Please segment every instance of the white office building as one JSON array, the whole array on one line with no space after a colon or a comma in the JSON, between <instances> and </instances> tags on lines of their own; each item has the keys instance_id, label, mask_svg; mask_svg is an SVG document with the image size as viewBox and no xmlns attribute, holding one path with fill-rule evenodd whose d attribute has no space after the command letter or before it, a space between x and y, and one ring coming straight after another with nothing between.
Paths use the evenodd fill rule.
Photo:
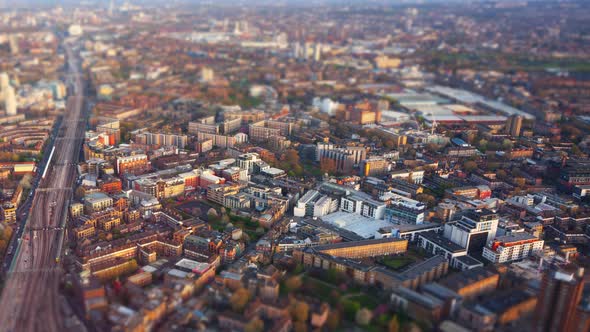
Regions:
<instances>
[{"instance_id":1,"label":"white office building","mask_svg":"<svg viewBox=\"0 0 590 332\"><path fill-rule=\"evenodd\" d=\"M401 195L391 192L386 192L380 199L388 203L388 205L384 215L385 220L389 221L395 224L419 224L423 223L426 209L426 205L423 203Z\"/></svg>"},{"instance_id":2,"label":"white office building","mask_svg":"<svg viewBox=\"0 0 590 332\"><path fill-rule=\"evenodd\" d=\"M493 240L496 236L499 220L498 215L492 211L484 209L485 210L470 210L463 214L460 220L447 223L444 229L444 237L456 244L467 249L468 253L475 252L481 252L486 245Z\"/></svg>"},{"instance_id":3,"label":"white office building","mask_svg":"<svg viewBox=\"0 0 590 332\"><path fill-rule=\"evenodd\" d=\"M338 207L338 201L331 198L327 196L323 196L314 204L313 215L315 217L322 217L329 214L334 212L337 211Z\"/></svg>"},{"instance_id":4,"label":"white office building","mask_svg":"<svg viewBox=\"0 0 590 332\"><path fill-rule=\"evenodd\" d=\"M379 202L369 198L366 198L355 195L351 195L346 197L342 197L340 205L342 211L345 211L351 213L359 214L366 217L376 219L383 219L385 214L386 204L383 202Z\"/></svg>"},{"instance_id":5,"label":"white office building","mask_svg":"<svg viewBox=\"0 0 590 332\"><path fill-rule=\"evenodd\" d=\"M299 217L310 216L314 214L314 205L320 195L319 191L314 190L310 190L304 194L298 201L295 207L293 212L295 217Z\"/></svg>"}]
</instances>

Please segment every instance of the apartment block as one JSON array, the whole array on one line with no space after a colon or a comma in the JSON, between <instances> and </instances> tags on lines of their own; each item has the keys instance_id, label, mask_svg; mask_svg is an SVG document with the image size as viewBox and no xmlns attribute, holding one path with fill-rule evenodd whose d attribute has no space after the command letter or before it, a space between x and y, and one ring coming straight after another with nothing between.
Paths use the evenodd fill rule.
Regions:
<instances>
[{"instance_id":1,"label":"apartment block","mask_svg":"<svg viewBox=\"0 0 590 332\"><path fill-rule=\"evenodd\" d=\"M495 238L490 244L483 249L483 257L493 263L504 263L523 259L535 253L543 251L544 241L526 232L520 232Z\"/></svg>"}]
</instances>

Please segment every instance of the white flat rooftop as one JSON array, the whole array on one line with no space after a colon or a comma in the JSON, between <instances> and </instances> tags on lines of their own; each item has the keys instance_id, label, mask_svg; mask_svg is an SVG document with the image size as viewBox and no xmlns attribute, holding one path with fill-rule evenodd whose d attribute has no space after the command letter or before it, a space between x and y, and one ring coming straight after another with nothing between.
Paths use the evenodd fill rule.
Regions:
<instances>
[{"instance_id":1,"label":"white flat rooftop","mask_svg":"<svg viewBox=\"0 0 590 332\"><path fill-rule=\"evenodd\" d=\"M153 273L157 271L157 268L149 265L142 267L142 269L144 272Z\"/></svg>"},{"instance_id":2,"label":"white flat rooftop","mask_svg":"<svg viewBox=\"0 0 590 332\"><path fill-rule=\"evenodd\" d=\"M204 270L209 267L208 263L199 262L184 258L183 258L175 264L175 266L181 268L192 271L193 272L199 272Z\"/></svg>"},{"instance_id":3,"label":"white flat rooftop","mask_svg":"<svg viewBox=\"0 0 590 332\"><path fill-rule=\"evenodd\" d=\"M182 271L177 269L172 269L168 271L168 275L178 278L184 279L185 278L189 275L189 272Z\"/></svg>"},{"instance_id":4,"label":"white flat rooftop","mask_svg":"<svg viewBox=\"0 0 590 332\"><path fill-rule=\"evenodd\" d=\"M326 222L332 225L352 232L366 239L373 237L380 228L393 225L389 222L384 220L379 220L366 217L356 214L340 211L321 217L322 221Z\"/></svg>"}]
</instances>

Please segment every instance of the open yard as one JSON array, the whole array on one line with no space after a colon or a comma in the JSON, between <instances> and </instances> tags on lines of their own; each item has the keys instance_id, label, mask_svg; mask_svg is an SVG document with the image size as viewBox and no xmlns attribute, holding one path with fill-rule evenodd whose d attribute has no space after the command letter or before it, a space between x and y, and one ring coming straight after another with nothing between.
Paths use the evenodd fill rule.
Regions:
<instances>
[{"instance_id":1,"label":"open yard","mask_svg":"<svg viewBox=\"0 0 590 332\"><path fill-rule=\"evenodd\" d=\"M340 292L337 287L321 280L305 275L303 279L303 284L302 291L307 295L321 300L329 303L333 305L337 303L340 296Z\"/></svg>"},{"instance_id":2,"label":"open yard","mask_svg":"<svg viewBox=\"0 0 590 332\"><path fill-rule=\"evenodd\" d=\"M405 256L391 256L382 258L381 263L389 268L393 270L400 270L406 267L415 262L417 262L415 258L411 256L407 256L403 255Z\"/></svg>"},{"instance_id":3,"label":"open yard","mask_svg":"<svg viewBox=\"0 0 590 332\"><path fill-rule=\"evenodd\" d=\"M359 303L361 307L366 308L373 310L380 304L380 302L378 298L368 295L369 294L359 293L361 294L352 295L347 297L347 299L354 302Z\"/></svg>"},{"instance_id":4,"label":"open yard","mask_svg":"<svg viewBox=\"0 0 590 332\"><path fill-rule=\"evenodd\" d=\"M376 261L392 270L397 271L402 270L417 262L424 260L428 255L424 253L421 249L412 246L404 253L399 255L395 255L383 257Z\"/></svg>"},{"instance_id":5,"label":"open yard","mask_svg":"<svg viewBox=\"0 0 590 332\"><path fill-rule=\"evenodd\" d=\"M183 202L176 207L179 210L192 216L197 217L203 220L208 221L207 211L211 208L213 208L217 210L216 207L204 201L198 200L188 200Z\"/></svg>"}]
</instances>

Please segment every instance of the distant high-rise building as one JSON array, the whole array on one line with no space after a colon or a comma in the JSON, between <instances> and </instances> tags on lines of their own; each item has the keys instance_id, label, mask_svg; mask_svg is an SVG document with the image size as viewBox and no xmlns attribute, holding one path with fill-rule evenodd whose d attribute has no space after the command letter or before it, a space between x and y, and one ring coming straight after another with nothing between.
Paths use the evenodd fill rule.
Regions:
<instances>
[{"instance_id":1,"label":"distant high-rise building","mask_svg":"<svg viewBox=\"0 0 590 332\"><path fill-rule=\"evenodd\" d=\"M309 54L313 52L313 48L312 48L310 43L309 42L305 42L303 45L303 47L302 58L306 60L311 55Z\"/></svg>"},{"instance_id":2,"label":"distant high-rise building","mask_svg":"<svg viewBox=\"0 0 590 332\"><path fill-rule=\"evenodd\" d=\"M516 137L520 136L520 135L522 128L523 117L519 115L512 115L508 120L506 128L507 133L514 137Z\"/></svg>"},{"instance_id":3,"label":"distant high-rise building","mask_svg":"<svg viewBox=\"0 0 590 332\"><path fill-rule=\"evenodd\" d=\"M6 114L11 116L12 115L16 115L17 113L17 104L15 91L13 87L9 85L3 93L4 93L4 98Z\"/></svg>"},{"instance_id":4,"label":"distant high-rise building","mask_svg":"<svg viewBox=\"0 0 590 332\"><path fill-rule=\"evenodd\" d=\"M288 37L286 33L282 32L283 33L279 33L275 38L275 40L278 44L285 45L288 43Z\"/></svg>"},{"instance_id":5,"label":"distant high-rise building","mask_svg":"<svg viewBox=\"0 0 590 332\"><path fill-rule=\"evenodd\" d=\"M81 25L76 24L72 24L68 29L68 34L71 36L78 36L82 35L83 31L83 29Z\"/></svg>"},{"instance_id":6,"label":"distant high-rise building","mask_svg":"<svg viewBox=\"0 0 590 332\"><path fill-rule=\"evenodd\" d=\"M247 33L249 30L249 26L248 21L244 21L246 20L240 22L241 24L241 30L245 33Z\"/></svg>"},{"instance_id":7,"label":"distant high-rise building","mask_svg":"<svg viewBox=\"0 0 590 332\"><path fill-rule=\"evenodd\" d=\"M203 67L201 70L201 81L204 82L209 82L213 80L214 78L214 70L208 67Z\"/></svg>"},{"instance_id":8,"label":"distant high-rise building","mask_svg":"<svg viewBox=\"0 0 590 332\"><path fill-rule=\"evenodd\" d=\"M242 33L242 31L240 29L240 22L238 21L237 20L234 24L234 34L238 35Z\"/></svg>"},{"instance_id":9,"label":"distant high-rise building","mask_svg":"<svg viewBox=\"0 0 590 332\"><path fill-rule=\"evenodd\" d=\"M9 42L10 50L12 54L18 54L19 52L18 37L14 34L13 34L9 36Z\"/></svg>"},{"instance_id":10,"label":"distant high-rise building","mask_svg":"<svg viewBox=\"0 0 590 332\"><path fill-rule=\"evenodd\" d=\"M578 309L582 296L584 285L584 269L580 268L575 272L570 272L554 270L545 273L543 277L536 307L535 317L533 330L539 332L561 332L582 331L576 318Z\"/></svg>"},{"instance_id":11,"label":"distant high-rise building","mask_svg":"<svg viewBox=\"0 0 590 332\"><path fill-rule=\"evenodd\" d=\"M2 72L1 74L0 72L0 92L4 93L10 84L10 80L8 75L6 72Z\"/></svg>"},{"instance_id":12,"label":"distant high-rise building","mask_svg":"<svg viewBox=\"0 0 590 332\"><path fill-rule=\"evenodd\" d=\"M314 47L314 53L313 57L315 62L319 62L321 59L321 55L322 47L321 43L316 43Z\"/></svg>"},{"instance_id":13,"label":"distant high-rise building","mask_svg":"<svg viewBox=\"0 0 590 332\"><path fill-rule=\"evenodd\" d=\"M405 23L406 27L406 31L408 31L408 32L412 30L413 24L413 19L409 18L407 18Z\"/></svg>"},{"instance_id":14,"label":"distant high-rise building","mask_svg":"<svg viewBox=\"0 0 590 332\"><path fill-rule=\"evenodd\" d=\"M293 57L297 59L299 59L301 55L301 44L299 42L295 42L293 46L294 47L293 52Z\"/></svg>"},{"instance_id":15,"label":"distant high-rise building","mask_svg":"<svg viewBox=\"0 0 590 332\"><path fill-rule=\"evenodd\" d=\"M418 10L417 8L409 8L407 9L406 10L406 16L405 27L407 32L409 32L412 30L413 26L414 20L417 16L419 11Z\"/></svg>"}]
</instances>

